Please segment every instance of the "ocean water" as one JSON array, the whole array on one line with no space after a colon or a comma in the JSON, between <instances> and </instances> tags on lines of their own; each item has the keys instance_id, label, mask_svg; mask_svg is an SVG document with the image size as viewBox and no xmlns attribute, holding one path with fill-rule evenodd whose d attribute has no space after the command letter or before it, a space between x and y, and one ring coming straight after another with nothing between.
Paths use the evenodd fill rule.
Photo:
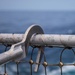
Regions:
<instances>
[{"instance_id":1,"label":"ocean water","mask_svg":"<svg viewBox=\"0 0 75 75\"><path fill-rule=\"evenodd\" d=\"M75 11L0 11L0 33L25 33L26 29L33 24L37 24L41 26L45 33L46 34L69 34L74 35L75 33ZM62 48L46 48L45 51L46 58L48 63L59 63L59 58ZM75 59L73 52L69 50L70 51L65 51L62 58L64 59L62 59L64 63L74 63ZM20 75L28 75L26 74L30 75L30 68L29 64L20 64L19 68L20 72ZM48 67L47 68L47 75L60 75L60 68L58 67L54 67L50 66ZM73 66L64 66L63 69L63 75L75 75L75 67ZM7 71L9 75L16 75L16 67L15 63L8 63L7 67ZM33 70L33 75L46 75L44 74L44 70L43 66L40 66L40 67L37 73L36 74ZM36 58L35 58L37 54L37 51L39 50L35 50L34 53L33 57L35 61ZM0 46L0 52L4 51L5 46L4 48L4 46ZM3 73L3 64L0 68L0 73ZM31 50L28 51L28 55L27 59L29 59L31 51ZM36 65L33 65L33 69L34 71L34 66ZM43 59L42 60L43 62Z\"/></svg>"}]
</instances>

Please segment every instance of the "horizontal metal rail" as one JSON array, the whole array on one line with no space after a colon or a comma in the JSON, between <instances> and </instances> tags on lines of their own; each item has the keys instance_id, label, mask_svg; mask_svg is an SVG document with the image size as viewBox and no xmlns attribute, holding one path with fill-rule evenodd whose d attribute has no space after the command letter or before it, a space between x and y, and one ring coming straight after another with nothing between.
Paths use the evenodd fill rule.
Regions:
<instances>
[{"instance_id":1,"label":"horizontal metal rail","mask_svg":"<svg viewBox=\"0 0 75 75\"><path fill-rule=\"evenodd\" d=\"M35 46L53 46L66 47L75 47L75 35L62 35L56 34L58 35L52 34L35 34L37 35L32 35L31 39L30 40L30 45ZM0 43L10 44L11 45L19 42L22 41L23 37L24 39L24 34L0 34Z\"/></svg>"},{"instance_id":2,"label":"horizontal metal rail","mask_svg":"<svg viewBox=\"0 0 75 75\"><path fill-rule=\"evenodd\" d=\"M46 67L49 66L59 66L61 70L61 75L62 75L62 67L65 66L65 65L62 60L62 56L63 52L67 49L71 49L69 50L73 51L73 52L75 56L75 50L74 52L73 47L75 47L75 35L68 35L52 34L44 34L44 32L40 26L36 25L33 25L31 26L26 30L25 34L0 34L0 43L5 45L7 49L7 47L10 45L11 46L9 50L6 51L6 48L5 50L5 52L1 53L0 56L0 65L5 64L8 62L12 61L12 60L16 62L17 66L17 75L19 74L18 67L19 62L20 64L20 60L22 63L21 59L26 58L26 57L28 53L28 47L31 46L33 47L31 54L30 60L28 62L30 65L31 71L31 75L32 75L32 65L35 64L36 64L35 67L35 72L37 72L39 68L40 63L41 65L41 60L42 60L44 54L44 62L42 64L44 66L45 70L45 75L47 74L46 71ZM60 57L59 61L60 60L58 64L48 64L46 60L46 56L45 55L44 50L46 46L49 47L63 47L63 50L61 52ZM36 62L33 61L32 56L34 54L33 52L36 47L38 48L38 52L36 60ZM6 75L6 64L5 66L5 75ZM75 66L75 64L70 64L73 65Z\"/></svg>"},{"instance_id":3,"label":"horizontal metal rail","mask_svg":"<svg viewBox=\"0 0 75 75\"><path fill-rule=\"evenodd\" d=\"M1 33L0 36L0 43L8 44L12 44L11 45L19 42L23 40L22 39L24 38L24 35L22 34L11 34L3 33L5 34Z\"/></svg>"}]
</instances>

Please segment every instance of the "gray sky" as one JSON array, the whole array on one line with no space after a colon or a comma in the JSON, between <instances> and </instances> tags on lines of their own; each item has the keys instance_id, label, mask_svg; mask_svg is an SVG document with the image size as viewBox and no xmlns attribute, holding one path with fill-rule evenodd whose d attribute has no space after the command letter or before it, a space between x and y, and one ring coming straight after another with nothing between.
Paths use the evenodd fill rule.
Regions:
<instances>
[{"instance_id":1,"label":"gray sky","mask_svg":"<svg viewBox=\"0 0 75 75\"><path fill-rule=\"evenodd\" d=\"M0 0L0 10L75 10L75 0Z\"/></svg>"}]
</instances>

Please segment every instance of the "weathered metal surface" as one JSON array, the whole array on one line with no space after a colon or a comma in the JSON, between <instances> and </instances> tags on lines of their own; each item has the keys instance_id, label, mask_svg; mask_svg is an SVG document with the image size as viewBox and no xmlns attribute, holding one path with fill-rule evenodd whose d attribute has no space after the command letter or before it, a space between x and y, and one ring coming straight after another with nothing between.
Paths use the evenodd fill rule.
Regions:
<instances>
[{"instance_id":1,"label":"weathered metal surface","mask_svg":"<svg viewBox=\"0 0 75 75\"><path fill-rule=\"evenodd\" d=\"M16 61L22 59L23 58L26 57L27 51L28 51L28 47L29 47L29 41L30 41L30 39L33 34L43 34L43 31L41 27L37 25L33 25L31 26L26 31L24 35L22 41L18 39L19 41L21 41L21 42L18 42L18 43L14 44L11 46L10 50L7 51L1 54L0 54L0 65L8 62L12 60L16 60ZM14 43L14 40L13 39L16 39L13 37L13 39L12 39L12 37L9 38L8 39L6 38L6 40L4 39L5 42L9 43L13 41L13 43ZM5 35L6 37L9 37L9 36ZM21 38L23 37L20 34ZM10 34L11 36L14 36ZM3 38L2 39L3 40ZM16 35L17 36L17 35ZM11 40L10 39L11 39ZM8 40L8 41L7 41ZM9 41L10 41L10 42Z\"/></svg>"},{"instance_id":2,"label":"weathered metal surface","mask_svg":"<svg viewBox=\"0 0 75 75\"><path fill-rule=\"evenodd\" d=\"M4 43L12 45L12 44L17 43L21 41L22 41L23 37L24 39L24 34L7 34L9 33L4 34L6 33L2 34L1 32L0 37L0 43Z\"/></svg>"},{"instance_id":3,"label":"weathered metal surface","mask_svg":"<svg viewBox=\"0 0 75 75\"><path fill-rule=\"evenodd\" d=\"M46 67L49 66L59 66L61 70L61 75L62 75L62 67L65 66L73 66L71 65L75 66L74 62L73 64L64 64L62 61L62 55L65 50L68 49L72 50L75 56L75 52L72 47L75 47L75 35L60 35L56 34L58 35L52 34L42 34L44 33L41 27L36 25L33 25L29 27L25 33L26 34L0 34L0 43L11 45L12 45L10 49L11 50L9 50L5 52L0 54L0 65L1 65L13 60L16 60L17 68L17 74L19 74L18 68L18 64L20 61L18 61L19 60L25 57L26 57L27 51L28 53L28 48L29 46L33 46L33 49L37 47L39 50L38 49L38 53L37 57L36 62L32 60L32 58L29 60L31 61L26 61L27 62L30 64L31 68L31 75L32 73L32 66L33 64L37 65L35 67L35 71L36 73L38 69L40 64L44 66L45 71L45 75L47 74L46 71ZM59 63L55 64L51 64L47 63L46 58L44 52L44 47L46 46L53 46L64 47L64 48L61 52L60 56L60 60ZM44 56L44 62L42 63L40 63L42 59L42 53ZM7 74L6 71L6 65L5 68L5 74ZM32 57L33 53L31 53L31 57ZM22 61L21 62L24 62L26 62L24 61ZM33 50L31 51L33 52Z\"/></svg>"},{"instance_id":4,"label":"weathered metal surface","mask_svg":"<svg viewBox=\"0 0 75 75\"><path fill-rule=\"evenodd\" d=\"M56 34L58 35L53 34L55 35L51 34L50 35L48 34L40 34L33 36L30 41L31 46L32 45L39 46L52 46L65 47L75 47L75 35L60 35Z\"/></svg>"},{"instance_id":5,"label":"weathered metal surface","mask_svg":"<svg viewBox=\"0 0 75 75\"><path fill-rule=\"evenodd\" d=\"M62 35L56 34L58 35L52 34L36 34L31 37L29 43L30 41L30 45L37 46L54 46L65 47L63 46L75 47L75 35ZM24 34L0 34L0 43L2 43L11 44L11 45L19 42L22 41L23 37L24 39Z\"/></svg>"},{"instance_id":6,"label":"weathered metal surface","mask_svg":"<svg viewBox=\"0 0 75 75\"><path fill-rule=\"evenodd\" d=\"M16 59L21 58L22 54L23 56L23 51L21 47L22 46L18 46L18 48L15 48L15 52L12 47L10 50L9 50L5 52L0 54L0 65L4 64L8 62Z\"/></svg>"},{"instance_id":7,"label":"weathered metal surface","mask_svg":"<svg viewBox=\"0 0 75 75\"><path fill-rule=\"evenodd\" d=\"M58 35L48 34L42 34L44 33L41 27L37 25L33 25L29 27L25 33L26 34L0 34L0 43L8 44L12 45L9 51L8 51L4 53L0 54L0 64L3 64L9 61L13 60L17 59L15 60L20 60L22 58L26 57L26 55L28 51L28 47L31 46L43 46L41 47L47 46L51 46L66 47L75 47L75 35L60 35L56 34ZM39 50L40 52L38 52L38 54L37 58L36 63L40 63L41 59L40 57L41 53L41 50ZM35 70L36 72L38 69L39 65L36 65ZM42 49L44 49L43 47Z\"/></svg>"}]
</instances>

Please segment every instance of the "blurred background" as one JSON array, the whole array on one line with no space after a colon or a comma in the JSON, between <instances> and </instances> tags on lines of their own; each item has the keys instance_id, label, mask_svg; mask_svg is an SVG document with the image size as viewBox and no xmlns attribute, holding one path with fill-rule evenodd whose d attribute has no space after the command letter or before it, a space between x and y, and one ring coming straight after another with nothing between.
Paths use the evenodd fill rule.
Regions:
<instances>
[{"instance_id":1,"label":"blurred background","mask_svg":"<svg viewBox=\"0 0 75 75\"><path fill-rule=\"evenodd\" d=\"M69 34L74 35L75 33L75 27L74 29L75 25L75 0L0 0L0 33L24 33L28 27L32 25L33 24L37 24L41 26L46 34ZM59 63L59 56L61 52L62 49L60 48L46 48L45 52L48 64L49 63ZM66 63L74 63L75 59L73 53L70 51L65 51L63 55L63 62ZM63 75L75 75L75 67L73 66L67 66L69 67L65 66L67 67L63 67ZM30 75L30 71L29 64L22 64L21 63L20 68L21 75L28 75L26 74ZM56 75L54 74L60 75L60 68L58 67L47 67L47 74L50 75ZM16 65L12 63L9 63L8 62L7 71L8 71L8 75L16 75ZM36 74L37 75L44 75L44 71L43 66L40 66L38 73L35 73L33 72L34 75ZM0 52L4 51L5 46L0 46ZM3 73L3 64L0 68L0 73ZM38 50L34 51L34 55L33 58L37 55L37 51ZM31 50L29 50L28 59L30 56ZM11 65L12 64L12 67Z\"/></svg>"}]
</instances>

